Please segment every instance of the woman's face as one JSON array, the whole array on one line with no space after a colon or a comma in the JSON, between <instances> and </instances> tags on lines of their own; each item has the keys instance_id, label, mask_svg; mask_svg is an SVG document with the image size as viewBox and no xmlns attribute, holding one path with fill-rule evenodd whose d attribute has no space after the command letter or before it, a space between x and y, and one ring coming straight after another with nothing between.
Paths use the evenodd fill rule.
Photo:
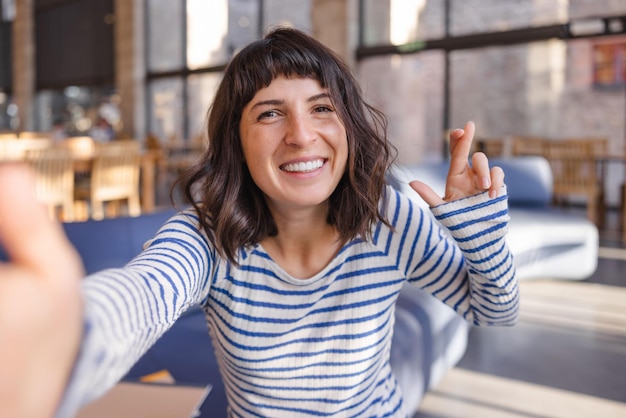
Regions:
<instances>
[{"instance_id":1,"label":"woman's face","mask_svg":"<svg viewBox=\"0 0 626 418\"><path fill-rule=\"evenodd\" d=\"M315 79L278 77L268 86L258 91L249 103L244 107L240 125L240 134L245 161L255 183L264 193L271 209L296 209L324 204L337 186L346 169L348 150L346 130L333 106L329 93Z\"/></svg>"}]
</instances>

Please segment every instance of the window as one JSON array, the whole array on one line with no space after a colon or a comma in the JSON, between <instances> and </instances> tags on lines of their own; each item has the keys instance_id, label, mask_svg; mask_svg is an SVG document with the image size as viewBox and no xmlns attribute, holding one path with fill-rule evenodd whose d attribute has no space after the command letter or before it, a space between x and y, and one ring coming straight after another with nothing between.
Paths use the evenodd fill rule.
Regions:
<instances>
[{"instance_id":1,"label":"window","mask_svg":"<svg viewBox=\"0 0 626 418\"><path fill-rule=\"evenodd\" d=\"M167 0L146 0L147 45L148 115L147 130L165 142L173 138L185 141L203 132L206 113L212 101L215 90L221 78L223 70L231 58L241 47L262 36L263 31L275 24L285 24L306 30L310 29L310 18L311 0L189 0L182 2Z\"/></svg>"}]
</instances>

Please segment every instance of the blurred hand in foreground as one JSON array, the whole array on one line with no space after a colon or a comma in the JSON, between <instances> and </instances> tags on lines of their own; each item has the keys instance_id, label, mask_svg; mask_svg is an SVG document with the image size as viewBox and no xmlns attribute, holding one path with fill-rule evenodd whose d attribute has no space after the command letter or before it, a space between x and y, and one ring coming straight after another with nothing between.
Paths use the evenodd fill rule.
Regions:
<instances>
[{"instance_id":1,"label":"blurred hand in foreground","mask_svg":"<svg viewBox=\"0 0 626 418\"><path fill-rule=\"evenodd\" d=\"M79 283L83 275L83 268L78 255L65 236L59 223L50 220L47 210L35 198L34 177L26 166L15 164L0 164L0 242L12 261L0 264L0 417L39 418L50 417L54 415L75 361L82 332L82 306Z\"/></svg>"}]
</instances>

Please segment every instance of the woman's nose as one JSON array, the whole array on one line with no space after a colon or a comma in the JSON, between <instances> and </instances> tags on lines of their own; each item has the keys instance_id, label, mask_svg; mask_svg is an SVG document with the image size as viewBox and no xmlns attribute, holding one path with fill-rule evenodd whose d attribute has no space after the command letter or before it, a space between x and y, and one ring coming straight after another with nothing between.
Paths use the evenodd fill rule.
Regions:
<instances>
[{"instance_id":1,"label":"woman's nose","mask_svg":"<svg viewBox=\"0 0 626 418\"><path fill-rule=\"evenodd\" d=\"M288 118L288 130L285 137L285 142L290 145L296 145L303 146L313 141L317 138L317 134L313 122L305 116L297 115L293 115Z\"/></svg>"}]
</instances>

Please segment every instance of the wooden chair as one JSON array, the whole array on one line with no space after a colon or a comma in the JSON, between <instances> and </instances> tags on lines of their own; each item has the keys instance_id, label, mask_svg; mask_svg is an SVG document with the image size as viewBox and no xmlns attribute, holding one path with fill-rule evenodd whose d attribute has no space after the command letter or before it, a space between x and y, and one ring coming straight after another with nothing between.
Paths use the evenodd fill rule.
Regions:
<instances>
[{"instance_id":1,"label":"wooden chair","mask_svg":"<svg viewBox=\"0 0 626 418\"><path fill-rule=\"evenodd\" d=\"M483 152L487 157L491 158L498 157L504 157L507 153L507 143L505 138L476 138L472 144L471 154L477 151Z\"/></svg>"},{"instance_id":2,"label":"wooden chair","mask_svg":"<svg viewBox=\"0 0 626 418\"><path fill-rule=\"evenodd\" d=\"M598 144L594 140L578 139L556 139L543 141L543 154L548 160L552 170L554 182L553 191L557 203L562 203L575 196L581 196L585 198L587 209L587 218L599 226L602 224L604 211L604 188L599 175L596 156Z\"/></svg>"},{"instance_id":3,"label":"wooden chair","mask_svg":"<svg viewBox=\"0 0 626 418\"><path fill-rule=\"evenodd\" d=\"M201 136L194 136L189 142L185 142L173 136L164 144L160 139L153 134L148 134L146 138L146 149L154 155L156 163L156 181L159 190L166 190L169 192L174 182L184 171L190 167L202 157L206 146L203 141Z\"/></svg>"},{"instance_id":4,"label":"wooden chair","mask_svg":"<svg viewBox=\"0 0 626 418\"><path fill-rule=\"evenodd\" d=\"M103 219L105 215L104 210L105 201L109 203L112 208L116 209L119 201L127 201L128 215L135 216L141 215L140 196L140 143L132 140L124 140L97 145L93 161L89 181L77 184L75 195L77 200L88 200L91 207L91 218L96 219ZM114 216L117 212L109 212Z\"/></svg>"},{"instance_id":5,"label":"wooden chair","mask_svg":"<svg viewBox=\"0 0 626 418\"><path fill-rule=\"evenodd\" d=\"M542 137L528 136L512 136L511 139L511 152L513 156L533 155L538 156L542 156L544 152L543 144L547 139Z\"/></svg>"},{"instance_id":6,"label":"wooden chair","mask_svg":"<svg viewBox=\"0 0 626 418\"><path fill-rule=\"evenodd\" d=\"M35 175L36 194L40 201L48 206L51 218L56 217L63 221L70 222L74 221L74 179L73 160L70 151L64 148L58 147L48 147L50 148L33 149L27 150L23 159L33 168ZM60 213L56 213L58 208L60 208Z\"/></svg>"}]
</instances>

